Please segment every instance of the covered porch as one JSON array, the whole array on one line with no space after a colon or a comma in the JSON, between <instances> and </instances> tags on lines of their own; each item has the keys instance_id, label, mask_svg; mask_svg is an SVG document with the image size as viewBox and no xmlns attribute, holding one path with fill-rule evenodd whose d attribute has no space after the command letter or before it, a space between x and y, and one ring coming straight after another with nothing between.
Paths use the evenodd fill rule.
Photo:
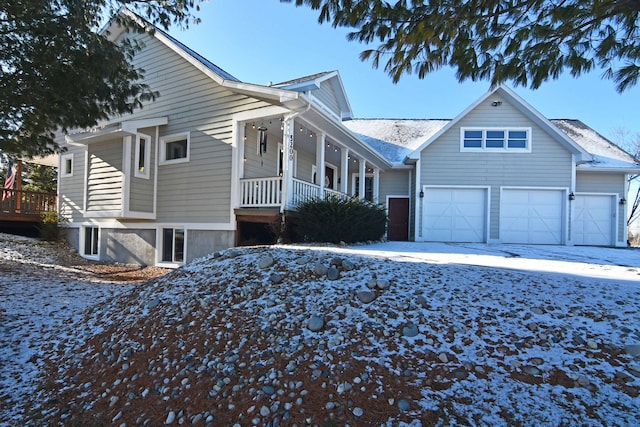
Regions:
<instances>
[{"instance_id":1,"label":"covered porch","mask_svg":"<svg viewBox=\"0 0 640 427\"><path fill-rule=\"evenodd\" d=\"M361 197L379 203L379 179L381 171L389 165L340 123L338 116L334 120L311 109L301 113L257 116L238 123L238 178L236 208L245 209L270 209L277 208L282 212L288 210L295 211L299 204L309 199L333 196L341 198Z\"/></svg>"}]
</instances>

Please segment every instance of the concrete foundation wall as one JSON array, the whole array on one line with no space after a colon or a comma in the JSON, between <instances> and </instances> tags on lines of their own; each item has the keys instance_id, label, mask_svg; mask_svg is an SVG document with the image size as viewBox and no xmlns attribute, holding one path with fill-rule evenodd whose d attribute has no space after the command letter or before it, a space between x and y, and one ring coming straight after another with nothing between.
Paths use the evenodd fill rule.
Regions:
<instances>
[{"instance_id":1,"label":"concrete foundation wall","mask_svg":"<svg viewBox=\"0 0 640 427\"><path fill-rule=\"evenodd\" d=\"M117 262L129 264L148 265L155 265L156 261L155 249L156 237L156 231L153 229L142 230L108 229L101 229L102 237L100 241L100 246L101 260L112 262Z\"/></svg>"},{"instance_id":2,"label":"concrete foundation wall","mask_svg":"<svg viewBox=\"0 0 640 427\"><path fill-rule=\"evenodd\" d=\"M233 247L235 244L235 231L229 231L195 230L189 229L187 237L187 262L190 262L191 260L205 256L217 251L227 249Z\"/></svg>"}]
</instances>

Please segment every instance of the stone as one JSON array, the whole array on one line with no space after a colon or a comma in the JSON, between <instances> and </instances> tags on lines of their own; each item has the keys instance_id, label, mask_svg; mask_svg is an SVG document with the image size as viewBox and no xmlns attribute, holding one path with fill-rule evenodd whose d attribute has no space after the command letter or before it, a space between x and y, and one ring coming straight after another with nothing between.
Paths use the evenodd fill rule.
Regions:
<instances>
[{"instance_id":1,"label":"stone","mask_svg":"<svg viewBox=\"0 0 640 427\"><path fill-rule=\"evenodd\" d=\"M269 416L271 412L269 408L266 406L262 406L260 410L260 415L264 417Z\"/></svg>"},{"instance_id":2,"label":"stone","mask_svg":"<svg viewBox=\"0 0 640 427\"><path fill-rule=\"evenodd\" d=\"M422 295L419 295L416 299L416 303L419 305L423 308L427 308L429 307L427 299Z\"/></svg>"},{"instance_id":3,"label":"stone","mask_svg":"<svg viewBox=\"0 0 640 427\"><path fill-rule=\"evenodd\" d=\"M377 286L377 279L375 278L371 278L367 283L367 287L370 289L375 289Z\"/></svg>"},{"instance_id":4,"label":"stone","mask_svg":"<svg viewBox=\"0 0 640 427\"><path fill-rule=\"evenodd\" d=\"M598 348L598 344L596 342L592 341L587 341L587 346L591 349L596 349Z\"/></svg>"},{"instance_id":5,"label":"stone","mask_svg":"<svg viewBox=\"0 0 640 427\"><path fill-rule=\"evenodd\" d=\"M640 345L636 345L629 345L625 346L625 353L630 355L634 357L639 357L640 355Z\"/></svg>"},{"instance_id":6,"label":"stone","mask_svg":"<svg viewBox=\"0 0 640 427\"><path fill-rule=\"evenodd\" d=\"M330 266L341 266L343 262L343 259L340 257L333 257L330 262Z\"/></svg>"},{"instance_id":7,"label":"stone","mask_svg":"<svg viewBox=\"0 0 640 427\"><path fill-rule=\"evenodd\" d=\"M363 409L358 407L354 408L352 412L353 412L354 416L359 417L361 417L364 413Z\"/></svg>"},{"instance_id":8,"label":"stone","mask_svg":"<svg viewBox=\"0 0 640 427\"><path fill-rule=\"evenodd\" d=\"M335 266L330 266L327 271L327 278L330 280L337 280L340 276L338 268Z\"/></svg>"},{"instance_id":9,"label":"stone","mask_svg":"<svg viewBox=\"0 0 640 427\"><path fill-rule=\"evenodd\" d=\"M544 312L541 308L535 307L530 310L535 314L540 315L544 314Z\"/></svg>"},{"instance_id":10,"label":"stone","mask_svg":"<svg viewBox=\"0 0 640 427\"><path fill-rule=\"evenodd\" d=\"M267 255L259 260L258 267L261 269L265 269L270 267L274 265L275 261L274 258L269 255Z\"/></svg>"},{"instance_id":11,"label":"stone","mask_svg":"<svg viewBox=\"0 0 640 427\"><path fill-rule=\"evenodd\" d=\"M355 264L352 262L347 260L343 260L342 263L342 268L346 271L350 271L354 269L355 268Z\"/></svg>"},{"instance_id":12,"label":"stone","mask_svg":"<svg viewBox=\"0 0 640 427\"><path fill-rule=\"evenodd\" d=\"M310 331L315 332L321 331L324 326L324 319L320 316L316 315L312 315L309 319L307 323L307 327Z\"/></svg>"},{"instance_id":13,"label":"stone","mask_svg":"<svg viewBox=\"0 0 640 427\"><path fill-rule=\"evenodd\" d=\"M376 296L377 295L373 292L367 291L362 291L357 293L357 297L361 302L366 304L370 303L375 300Z\"/></svg>"},{"instance_id":14,"label":"stone","mask_svg":"<svg viewBox=\"0 0 640 427\"><path fill-rule=\"evenodd\" d=\"M265 385L262 389L262 391L265 395L270 396L274 394L275 392L275 388L271 386L267 385Z\"/></svg>"},{"instance_id":15,"label":"stone","mask_svg":"<svg viewBox=\"0 0 640 427\"><path fill-rule=\"evenodd\" d=\"M447 363L448 361L448 357L446 353L440 353L438 357L439 360L443 363Z\"/></svg>"},{"instance_id":16,"label":"stone","mask_svg":"<svg viewBox=\"0 0 640 427\"><path fill-rule=\"evenodd\" d=\"M406 400L402 399L398 401L398 407L400 410L401 411L408 411L410 408L410 403Z\"/></svg>"},{"instance_id":17,"label":"stone","mask_svg":"<svg viewBox=\"0 0 640 427\"><path fill-rule=\"evenodd\" d=\"M314 266L313 271L316 276L324 276L327 274L328 268L320 263L316 263Z\"/></svg>"},{"instance_id":18,"label":"stone","mask_svg":"<svg viewBox=\"0 0 640 427\"><path fill-rule=\"evenodd\" d=\"M164 424L167 425L171 424L175 421L176 417L176 415L174 411L170 411L169 414L168 414Z\"/></svg>"},{"instance_id":19,"label":"stone","mask_svg":"<svg viewBox=\"0 0 640 427\"><path fill-rule=\"evenodd\" d=\"M403 335L407 337L414 337L418 335L419 334L419 330L417 326L413 323L410 323L403 327Z\"/></svg>"},{"instance_id":20,"label":"stone","mask_svg":"<svg viewBox=\"0 0 640 427\"><path fill-rule=\"evenodd\" d=\"M377 288L381 290L385 290L389 288L390 284L390 283L388 280L384 279L377 279L377 283L376 284Z\"/></svg>"},{"instance_id":21,"label":"stone","mask_svg":"<svg viewBox=\"0 0 640 427\"><path fill-rule=\"evenodd\" d=\"M154 298L153 300L149 301L146 305L146 306L148 309L152 309L158 306L160 302L160 299L158 298Z\"/></svg>"},{"instance_id":22,"label":"stone","mask_svg":"<svg viewBox=\"0 0 640 427\"><path fill-rule=\"evenodd\" d=\"M270 276L269 280L274 284L280 284L284 279L285 275L282 273L272 273Z\"/></svg>"}]
</instances>

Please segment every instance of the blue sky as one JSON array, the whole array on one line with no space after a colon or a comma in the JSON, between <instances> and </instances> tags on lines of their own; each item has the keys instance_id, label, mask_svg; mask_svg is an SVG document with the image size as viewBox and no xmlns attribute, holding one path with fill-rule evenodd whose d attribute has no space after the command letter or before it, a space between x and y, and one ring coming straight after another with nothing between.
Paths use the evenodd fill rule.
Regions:
<instances>
[{"instance_id":1,"label":"blue sky","mask_svg":"<svg viewBox=\"0 0 640 427\"><path fill-rule=\"evenodd\" d=\"M317 22L318 12L305 7L296 8L293 3L281 3L277 0L212 0L201 5L201 23L186 30L171 28L171 34L190 47L242 81L260 84L276 83L323 71L339 70L355 117L362 118L453 118L489 89L489 82L458 82L452 69L444 69L422 80L410 75L404 76L398 84L393 84L390 77L381 69L374 69L370 62L361 62L358 55L367 46L346 40L348 30ZM619 95L612 80L601 80L601 71L597 70L577 79L567 75L558 80L545 83L540 89L534 91L521 87L511 87L523 98L548 118L569 118L581 120L605 136L616 141L619 129L632 135L640 133L640 86L636 86Z\"/></svg>"}]
</instances>

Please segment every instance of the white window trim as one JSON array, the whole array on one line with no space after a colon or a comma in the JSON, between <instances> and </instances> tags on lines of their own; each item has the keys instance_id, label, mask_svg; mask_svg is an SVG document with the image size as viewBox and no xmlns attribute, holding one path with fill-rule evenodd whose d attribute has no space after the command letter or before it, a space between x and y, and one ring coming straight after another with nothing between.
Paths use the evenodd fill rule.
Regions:
<instances>
[{"instance_id":1,"label":"white window trim","mask_svg":"<svg viewBox=\"0 0 640 427\"><path fill-rule=\"evenodd\" d=\"M188 232L186 227L181 225L164 225L156 229L156 238L157 246L156 250L157 254L157 260L156 265L160 267L176 268L186 264L187 254L187 236ZM175 241L175 230L183 230L184 234L183 260L182 262L170 261L163 261L164 235L164 229L173 229L172 253L172 260L175 255L175 248L173 244Z\"/></svg>"},{"instance_id":2,"label":"white window trim","mask_svg":"<svg viewBox=\"0 0 640 427\"><path fill-rule=\"evenodd\" d=\"M95 260L99 260L100 254L100 241L102 232L99 226L93 225L81 226L80 241L80 245L82 257L86 259ZM86 240L88 229L98 229L97 240L97 254L86 254Z\"/></svg>"},{"instance_id":3,"label":"white window trim","mask_svg":"<svg viewBox=\"0 0 640 427\"><path fill-rule=\"evenodd\" d=\"M134 167L134 176L140 178L149 179L150 175L150 164L151 142L151 136L144 134L137 134L136 137ZM145 140L145 144L144 161L143 169L141 172L139 169L140 146L141 140Z\"/></svg>"},{"instance_id":4,"label":"white window trim","mask_svg":"<svg viewBox=\"0 0 640 427\"><path fill-rule=\"evenodd\" d=\"M485 152L508 153L530 153L532 144L532 127L460 127L460 152ZM486 138L487 131L503 131L506 133L505 146L501 148L487 148L486 145L487 136ZM509 131L523 131L527 133L526 144L526 148L507 148L508 140L507 136ZM464 147L464 137L465 131L482 131L482 138L481 147Z\"/></svg>"},{"instance_id":5,"label":"white window trim","mask_svg":"<svg viewBox=\"0 0 640 427\"><path fill-rule=\"evenodd\" d=\"M74 160L74 155L71 153L67 154L65 154L60 157L60 176L64 178L65 177L71 177L73 176ZM67 161L70 161L70 172L66 172L66 167Z\"/></svg>"},{"instance_id":6,"label":"white window trim","mask_svg":"<svg viewBox=\"0 0 640 427\"><path fill-rule=\"evenodd\" d=\"M159 148L160 152L160 158L159 165L180 163L189 162L190 156L190 132L186 132L184 133L174 134L161 137L160 140L160 144ZM166 144L172 142L177 141L184 140L185 138L187 142L186 155L184 158L172 159L166 160Z\"/></svg>"}]
</instances>

